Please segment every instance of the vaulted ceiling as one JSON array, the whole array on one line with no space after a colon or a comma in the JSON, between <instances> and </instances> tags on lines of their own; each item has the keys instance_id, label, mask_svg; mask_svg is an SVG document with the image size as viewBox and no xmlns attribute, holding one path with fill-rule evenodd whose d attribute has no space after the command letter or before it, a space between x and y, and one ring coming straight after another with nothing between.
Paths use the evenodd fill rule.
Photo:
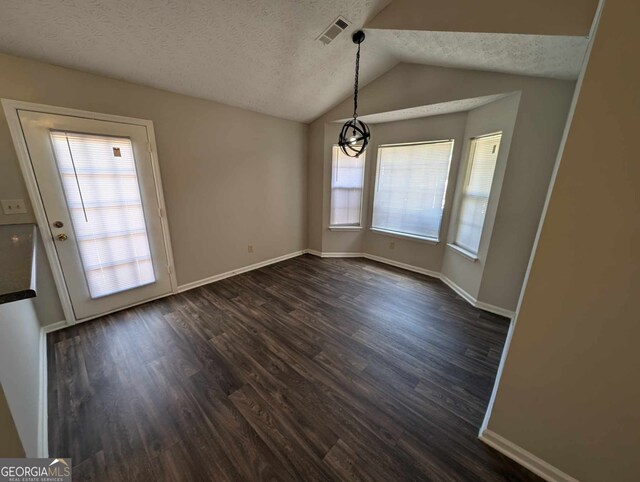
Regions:
<instances>
[{"instance_id":1,"label":"vaulted ceiling","mask_svg":"<svg viewBox=\"0 0 640 482\"><path fill-rule=\"evenodd\" d=\"M578 12L572 17L553 21L551 32L526 9L520 14L509 11L510 24L500 27L493 14L484 24L477 14L474 25L451 9L477 4L477 0L421 1L417 7L414 0L327 0L120 0L4 0L2 4L2 26L0 30L0 51L221 102L280 117L306 122L311 121L348 96L353 88L353 64L355 49L350 39L352 32L365 25L367 36L362 52L361 81L363 85L390 69L400 61L570 79L576 79L587 44L586 37L595 0L569 0L569 9ZM351 22L350 27L327 46L315 39L339 14ZM485 9L497 8L506 0L484 0ZM469 31L460 31L450 27L457 19ZM530 11L532 2L522 0L509 3L527 5ZM435 22L439 6L443 7L440 23Z\"/></svg>"},{"instance_id":2,"label":"vaulted ceiling","mask_svg":"<svg viewBox=\"0 0 640 482\"><path fill-rule=\"evenodd\" d=\"M400 121L426 117L440 115L469 111L496 101L510 95L516 94L507 92L505 93L464 99L420 106L386 112L358 116L360 120L372 125L375 124ZM346 118L331 122L341 124L350 119Z\"/></svg>"}]
</instances>

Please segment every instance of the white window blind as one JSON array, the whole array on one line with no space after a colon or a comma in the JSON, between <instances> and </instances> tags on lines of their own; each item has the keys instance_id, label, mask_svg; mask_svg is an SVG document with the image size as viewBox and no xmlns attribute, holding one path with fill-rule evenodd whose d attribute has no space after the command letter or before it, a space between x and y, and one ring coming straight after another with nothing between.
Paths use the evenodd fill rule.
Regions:
<instances>
[{"instance_id":1,"label":"white window blind","mask_svg":"<svg viewBox=\"0 0 640 482\"><path fill-rule=\"evenodd\" d=\"M155 278L140 193L131 139L114 137L51 131L51 138L67 204L69 210L91 298L96 298L155 282Z\"/></svg>"},{"instance_id":2,"label":"white window blind","mask_svg":"<svg viewBox=\"0 0 640 482\"><path fill-rule=\"evenodd\" d=\"M438 240L443 211L453 144L453 140L408 145L380 146L378 152L377 180L374 201L372 228L393 233Z\"/></svg>"},{"instance_id":3,"label":"white window blind","mask_svg":"<svg viewBox=\"0 0 640 482\"><path fill-rule=\"evenodd\" d=\"M365 153L356 158L345 155L338 146L334 146L332 153L331 203L330 226L360 226L364 177Z\"/></svg>"},{"instance_id":4,"label":"white window blind","mask_svg":"<svg viewBox=\"0 0 640 482\"><path fill-rule=\"evenodd\" d=\"M502 134L496 134L472 139L471 144L467 170L458 217L456 234L454 244L474 254L478 253L483 226L485 218Z\"/></svg>"}]
</instances>

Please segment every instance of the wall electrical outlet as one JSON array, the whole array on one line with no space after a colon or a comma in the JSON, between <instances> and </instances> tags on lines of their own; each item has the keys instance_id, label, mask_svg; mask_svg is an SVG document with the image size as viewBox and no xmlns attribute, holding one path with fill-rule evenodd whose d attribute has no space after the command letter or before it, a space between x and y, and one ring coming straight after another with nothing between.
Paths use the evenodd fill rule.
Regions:
<instances>
[{"instance_id":1,"label":"wall electrical outlet","mask_svg":"<svg viewBox=\"0 0 640 482\"><path fill-rule=\"evenodd\" d=\"M253 253L254 251L254 246L252 245L248 245L248 253Z\"/></svg>"},{"instance_id":2,"label":"wall electrical outlet","mask_svg":"<svg viewBox=\"0 0 640 482\"><path fill-rule=\"evenodd\" d=\"M389 249L394 249L395 247L395 241L391 241L390 243L389 241Z\"/></svg>"},{"instance_id":3,"label":"wall electrical outlet","mask_svg":"<svg viewBox=\"0 0 640 482\"><path fill-rule=\"evenodd\" d=\"M21 199L10 199L6 200L0 200L1 206L2 204L2 209L5 215L20 214L27 213L25 201Z\"/></svg>"}]
</instances>

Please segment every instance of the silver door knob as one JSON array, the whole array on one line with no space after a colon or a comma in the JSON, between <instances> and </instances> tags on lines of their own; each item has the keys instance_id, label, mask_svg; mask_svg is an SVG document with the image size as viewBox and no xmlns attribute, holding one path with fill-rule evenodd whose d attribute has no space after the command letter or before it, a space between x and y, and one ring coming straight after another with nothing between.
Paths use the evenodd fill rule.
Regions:
<instances>
[{"instance_id":1,"label":"silver door knob","mask_svg":"<svg viewBox=\"0 0 640 482\"><path fill-rule=\"evenodd\" d=\"M57 239L60 241L64 241L68 239L68 236L66 234L62 233L57 235Z\"/></svg>"}]
</instances>

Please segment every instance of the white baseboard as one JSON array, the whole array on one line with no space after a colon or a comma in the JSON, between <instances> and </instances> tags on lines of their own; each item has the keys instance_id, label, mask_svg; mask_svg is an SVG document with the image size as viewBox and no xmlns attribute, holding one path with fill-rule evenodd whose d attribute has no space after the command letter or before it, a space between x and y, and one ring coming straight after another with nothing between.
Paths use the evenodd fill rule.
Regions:
<instances>
[{"instance_id":1,"label":"white baseboard","mask_svg":"<svg viewBox=\"0 0 640 482\"><path fill-rule=\"evenodd\" d=\"M46 333L43 327L40 331L39 348L39 355L38 406L38 432L37 457L42 458L48 458L48 412L47 408L48 403L47 390L47 360Z\"/></svg>"},{"instance_id":2,"label":"white baseboard","mask_svg":"<svg viewBox=\"0 0 640 482\"><path fill-rule=\"evenodd\" d=\"M323 258L360 258L366 256L362 253L354 252L321 252L313 250L305 250L306 253Z\"/></svg>"},{"instance_id":3,"label":"white baseboard","mask_svg":"<svg viewBox=\"0 0 640 482\"><path fill-rule=\"evenodd\" d=\"M69 325L66 320L61 320L61 321L49 324L42 327L41 330L46 334L54 332L72 325Z\"/></svg>"},{"instance_id":4,"label":"white baseboard","mask_svg":"<svg viewBox=\"0 0 640 482\"><path fill-rule=\"evenodd\" d=\"M64 328L70 325L64 320L47 325L40 328L39 353L39 385L38 404L39 408L38 413L38 438L37 453L39 458L49 458L48 441L48 381L47 344L47 334Z\"/></svg>"},{"instance_id":5,"label":"white baseboard","mask_svg":"<svg viewBox=\"0 0 640 482\"><path fill-rule=\"evenodd\" d=\"M243 267L203 279L178 286L177 292L183 292L207 284L227 278L273 264L295 257L299 256L308 252L308 250L301 250L295 252Z\"/></svg>"},{"instance_id":6,"label":"white baseboard","mask_svg":"<svg viewBox=\"0 0 640 482\"><path fill-rule=\"evenodd\" d=\"M475 306L478 300L470 294L465 290L450 279L444 275L441 275L440 278L442 281L460 296L472 305Z\"/></svg>"},{"instance_id":7,"label":"white baseboard","mask_svg":"<svg viewBox=\"0 0 640 482\"><path fill-rule=\"evenodd\" d=\"M410 271L436 278L441 279L441 274L435 271L430 270L389 259L366 253L362 253L362 257L379 262L385 264L404 269Z\"/></svg>"},{"instance_id":8,"label":"white baseboard","mask_svg":"<svg viewBox=\"0 0 640 482\"><path fill-rule=\"evenodd\" d=\"M440 279L459 295L473 306L492 313L512 319L515 317L515 312L507 309L479 301L457 284L447 277L441 274Z\"/></svg>"},{"instance_id":9,"label":"white baseboard","mask_svg":"<svg viewBox=\"0 0 640 482\"><path fill-rule=\"evenodd\" d=\"M497 396L499 381L501 379L504 368L515 328L516 320L512 318L505 341L502 352L492 391L489 402L486 409L482 424L479 431L479 437L487 429L493 408L495 400Z\"/></svg>"},{"instance_id":10,"label":"white baseboard","mask_svg":"<svg viewBox=\"0 0 640 482\"><path fill-rule=\"evenodd\" d=\"M363 258L373 260L385 264L401 268L410 271L433 277L440 278L440 273L430 270L422 268L386 258L366 253L350 252L321 252L313 250L306 250L306 253L323 258Z\"/></svg>"},{"instance_id":11,"label":"white baseboard","mask_svg":"<svg viewBox=\"0 0 640 482\"><path fill-rule=\"evenodd\" d=\"M515 318L515 312L510 310L505 309L497 306L482 302L476 300L475 306L480 309L511 319Z\"/></svg>"},{"instance_id":12,"label":"white baseboard","mask_svg":"<svg viewBox=\"0 0 640 482\"><path fill-rule=\"evenodd\" d=\"M577 482L579 481L519 446L492 431L488 429L483 429L479 436L480 440L492 447L549 482Z\"/></svg>"},{"instance_id":13,"label":"white baseboard","mask_svg":"<svg viewBox=\"0 0 640 482\"><path fill-rule=\"evenodd\" d=\"M441 273L412 265L366 253L321 252L314 250L306 250L305 252L312 255L324 258L356 258L360 257L376 261L393 266L432 277L440 279L464 299L474 307L511 319L515 317L515 312L503 308L479 301L454 282Z\"/></svg>"}]
</instances>

